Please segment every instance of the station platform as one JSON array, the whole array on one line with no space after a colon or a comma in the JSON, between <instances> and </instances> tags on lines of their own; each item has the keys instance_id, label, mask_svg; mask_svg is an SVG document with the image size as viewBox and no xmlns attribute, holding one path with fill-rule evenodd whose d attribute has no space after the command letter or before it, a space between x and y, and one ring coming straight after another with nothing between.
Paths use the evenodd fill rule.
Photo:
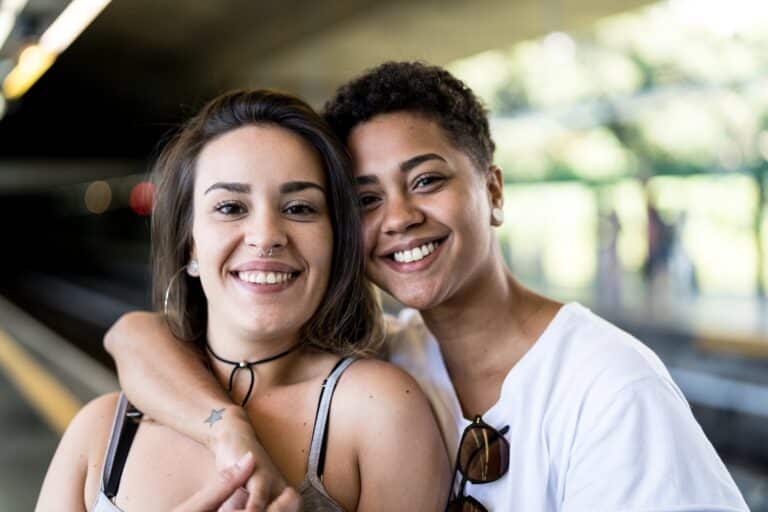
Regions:
<instances>
[{"instance_id":1,"label":"station platform","mask_svg":"<svg viewBox=\"0 0 768 512\"><path fill-rule=\"evenodd\" d=\"M92 398L118 389L117 380L111 372L10 302L0 296L0 435L3 439L0 448L0 512L33 511L45 473L63 432L78 410Z\"/></svg>"},{"instance_id":2,"label":"station platform","mask_svg":"<svg viewBox=\"0 0 768 512\"><path fill-rule=\"evenodd\" d=\"M562 290L544 290L549 294L565 300L578 300L642 340L660 356L691 403L694 413L730 470L753 512L768 512L768 328L763 325L764 305L755 301L740 301L735 299L686 301L620 301L601 303L586 293L572 293ZM86 350L61 334L61 328L54 331L0 295L0 434L4 438L0 451L0 512L32 510L48 464L64 429L79 408L94 397L118 389L116 377L103 363L99 337ZM81 321L87 318L95 324L88 327L101 333L121 312L142 307L138 299L119 302L83 282L58 283L64 298L78 292L82 300L93 301L93 307L80 308ZM70 322L72 315L62 310L62 323Z\"/></svg>"},{"instance_id":3,"label":"station platform","mask_svg":"<svg viewBox=\"0 0 768 512\"><path fill-rule=\"evenodd\" d=\"M653 287L641 282L630 280L612 293L601 293L593 288L566 289L549 287L538 283L529 283L532 288L552 297L565 301L578 301L602 316L621 326L646 326L660 331L683 333L691 337L699 350L716 354L739 355L751 359L764 361L768 367L768 298L761 299L754 296L727 296L715 297L689 293L685 294L677 293L666 287Z\"/></svg>"}]
</instances>

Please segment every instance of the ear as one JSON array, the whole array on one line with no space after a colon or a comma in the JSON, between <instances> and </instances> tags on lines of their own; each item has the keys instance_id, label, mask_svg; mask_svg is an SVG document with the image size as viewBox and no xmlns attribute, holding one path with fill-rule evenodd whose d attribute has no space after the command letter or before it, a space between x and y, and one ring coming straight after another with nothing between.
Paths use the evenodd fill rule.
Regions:
<instances>
[{"instance_id":1,"label":"ear","mask_svg":"<svg viewBox=\"0 0 768 512\"><path fill-rule=\"evenodd\" d=\"M486 185L490 207L492 211L491 224L495 226L500 226L503 222L503 205L504 201L503 194L503 174L501 169L495 165L490 165L486 171Z\"/></svg>"},{"instance_id":2,"label":"ear","mask_svg":"<svg viewBox=\"0 0 768 512\"><path fill-rule=\"evenodd\" d=\"M503 174L501 169L495 165L488 166L486 173L486 179L489 196L492 206L503 206Z\"/></svg>"}]
</instances>

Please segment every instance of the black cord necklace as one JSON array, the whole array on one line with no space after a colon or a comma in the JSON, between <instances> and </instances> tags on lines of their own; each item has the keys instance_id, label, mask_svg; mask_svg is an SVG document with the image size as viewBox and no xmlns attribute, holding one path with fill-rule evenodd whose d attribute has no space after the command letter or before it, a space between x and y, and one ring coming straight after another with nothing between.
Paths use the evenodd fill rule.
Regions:
<instances>
[{"instance_id":1,"label":"black cord necklace","mask_svg":"<svg viewBox=\"0 0 768 512\"><path fill-rule=\"evenodd\" d=\"M252 361L233 361L222 358L214 352L207 342L206 346L211 355L218 361L234 366L230 374L228 388L228 394L232 392L235 374L240 370L248 369L250 374L250 382L248 390L240 406L245 406L253 390L255 379L254 369L251 367L273 361L285 356L292 352L304 343L300 342L280 353L263 359Z\"/></svg>"}]
</instances>

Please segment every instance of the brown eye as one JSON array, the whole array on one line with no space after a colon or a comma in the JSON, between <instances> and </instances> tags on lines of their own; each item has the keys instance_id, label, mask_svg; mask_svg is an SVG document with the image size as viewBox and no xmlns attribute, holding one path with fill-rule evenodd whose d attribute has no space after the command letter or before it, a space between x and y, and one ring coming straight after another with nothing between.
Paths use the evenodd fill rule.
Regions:
<instances>
[{"instance_id":1,"label":"brown eye","mask_svg":"<svg viewBox=\"0 0 768 512\"><path fill-rule=\"evenodd\" d=\"M361 195L359 198L359 204L361 208L365 209L374 205L379 201L378 197L374 195Z\"/></svg>"},{"instance_id":2,"label":"brown eye","mask_svg":"<svg viewBox=\"0 0 768 512\"><path fill-rule=\"evenodd\" d=\"M286 214L290 215L299 216L304 216L313 215L319 212L312 205L305 203L294 203L289 205L283 210Z\"/></svg>"},{"instance_id":3,"label":"brown eye","mask_svg":"<svg viewBox=\"0 0 768 512\"><path fill-rule=\"evenodd\" d=\"M237 202L230 202L226 202L218 203L214 208L215 211L223 215L230 216L241 215L245 213L246 211L245 207L241 204Z\"/></svg>"},{"instance_id":4,"label":"brown eye","mask_svg":"<svg viewBox=\"0 0 768 512\"><path fill-rule=\"evenodd\" d=\"M444 177L432 175L428 175L426 176L421 176L415 180L413 185L414 189L421 189L436 185L444 181Z\"/></svg>"}]
</instances>

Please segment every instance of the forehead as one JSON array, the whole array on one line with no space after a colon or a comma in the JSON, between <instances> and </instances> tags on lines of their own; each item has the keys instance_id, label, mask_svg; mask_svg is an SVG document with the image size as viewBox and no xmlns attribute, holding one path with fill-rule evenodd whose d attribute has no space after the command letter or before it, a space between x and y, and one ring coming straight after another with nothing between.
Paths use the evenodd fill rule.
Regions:
<instances>
[{"instance_id":1,"label":"forehead","mask_svg":"<svg viewBox=\"0 0 768 512\"><path fill-rule=\"evenodd\" d=\"M348 138L348 146L354 162L356 174L368 174L378 170L396 167L402 162L420 154L435 153L450 161L452 159L462 159L463 152L454 146L445 132L437 122L419 114L407 112L396 112L376 116L369 120L356 126L351 132Z\"/></svg>"},{"instance_id":2,"label":"forehead","mask_svg":"<svg viewBox=\"0 0 768 512\"><path fill-rule=\"evenodd\" d=\"M238 181L248 183L281 183L287 181L312 181L324 183L323 163L314 148L304 139L287 129L274 125L265 124L244 126L225 133L206 144L196 160L196 189L218 181Z\"/></svg>"}]
</instances>

